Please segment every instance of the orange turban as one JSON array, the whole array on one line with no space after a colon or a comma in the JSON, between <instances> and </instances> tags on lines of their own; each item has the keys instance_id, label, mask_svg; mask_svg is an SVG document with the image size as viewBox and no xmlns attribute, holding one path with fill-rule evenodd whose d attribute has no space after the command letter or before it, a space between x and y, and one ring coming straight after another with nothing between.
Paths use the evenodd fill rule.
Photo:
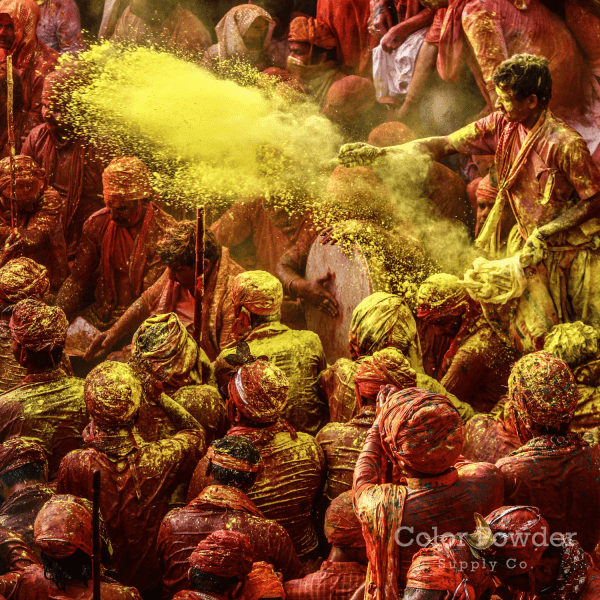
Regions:
<instances>
[{"instance_id":1,"label":"orange turban","mask_svg":"<svg viewBox=\"0 0 600 600\"><path fill-rule=\"evenodd\" d=\"M462 452L464 440L464 428L459 414L448 398L430 391L414 388L409 388L393 394L383 406L379 417L383 444L386 451L396 462L401 461L418 471L431 474L441 473L453 465Z\"/></svg>"},{"instance_id":2,"label":"orange turban","mask_svg":"<svg viewBox=\"0 0 600 600\"><path fill-rule=\"evenodd\" d=\"M16 469L31 463L40 464L47 468L47 460L43 448L36 442L27 438L17 437L13 437L8 439L0 445L0 475Z\"/></svg>"},{"instance_id":3,"label":"orange turban","mask_svg":"<svg viewBox=\"0 0 600 600\"><path fill-rule=\"evenodd\" d=\"M9 305L15 304L21 300L32 298L41 300L50 287L50 282L47 268L29 258L24 257L9 260L0 270L0 300Z\"/></svg>"},{"instance_id":4,"label":"orange turban","mask_svg":"<svg viewBox=\"0 0 600 600\"><path fill-rule=\"evenodd\" d=\"M391 121L380 124L372 130L368 138L368 144L381 148L386 147L400 145L415 140L416 136L409 127L402 123L395 121Z\"/></svg>"},{"instance_id":5,"label":"orange turban","mask_svg":"<svg viewBox=\"0 0 600 600\"><path fill-rule=\"evenodd\" d=\"M376 94L374 84L369 80L362 77L352 75L343 78L333 83L327 93L325 100L325 105L322 110L321 113L331 120L343 126L352 126L361 116L375 105L376 101Z\"/></svg>"},{"instance_id":6,"label":"orange turban","mask_svg":"<svg viewBox=\"0 0 600 600\"><path fill-rule=\"evenodd\" d=\"M243 589L242 596L245 600L259 600L262 598L281 598L285 600L286 596L283 586L272 566L265 562L262 561L254 563L251 571L247 578Z\"/></svg>"},{"instance_id":7,"label":"orange turban","mask_svg":"<svg viewBox=\"0 0 600 600\"><path fill-rule=\"evenodd\" d=\"M366 545L362 532L362 526L355 513L353 502L352 490L344 492L333 500L327 510L325 517L324 532L328 542L334 546L341 547L365 547Z\"/></svg>"},{"instance_id":8,"label":"orange turban","mask_svg":"<svg viewBox=\"0 0 600 600\"><path fill-rule=\"evenodd\" d=\"M46 351L50 352L54 350L65 346L69 324L63 310L57 307L51 307L36 299L28 299L18 302L15 306L9 324L12 338L21 345L24 349L39 352Z\"/></svg>"},{"instance_id":9,"label":"orange turban","mask_svg":"<svg viewBox=\"0 0 600 600\"><path fill-rule=\"evenodd\" d=\"M150 180L150 172L148 168L139 158L131 156L114 158L102 173L102 179L105 198L107 195L127 201L135 201L148 198L152 195L152 190Z\"/></svg>"},{"instance_id":10,"label":"orange turban","mask_svg":"<svg viewBox=\"0 0 600 600\"><path fill-rule=\"evenodd\" d=\"M234 307L238 312L242 307L254 314L264 316L276 314L280 311L283 298L283 289L280 281L269 273L264 271L247 271L236 276L233 280L231 287L231 294Z\"/></svg>"},{"instance_id":11,"label":"orange turban","mask_svg":"<svg viewBox=\"0 0 600 600\"><path fill-rule=\"evenodd\" d=\"M212 533L200 542L188 559L191 567L225 578L236 577L243 579L249 574L252 568L254 555L250 539L246 534L230 531L220 530Z\"/></svg>"},{"instance_id":12,"label":"orange turban","mask_svg":"<svg viewBox=\"0 0 600 600\"><path fill-rule=\"evenodd\" d=\"M45 170L37 165L31 157L22 155L17 155L14 159L15 182L18 186L18 182L30 182L37 181L41 190L44 188L46 175ZM8 157L0 160L0 192L4 191L10 184L11 173L10 168L10 160Z\"/></svg>"},{"instance_id":13,"label":"orange turban","mask_svg":"<svg viewBox=\"0 0 600 600\"><path fill-rule=\"evenodd\" d=\"M490 201L495 201L496 197L497 197L498 189L490 183L490 178L488 173L479 183L476 193L477 198L484 199Z\"/></svg>"},{"instance_id":14,"label":"orange turban","mask_svg":"<svg viewBox=\"0 0 600 600\"><path fill-rule=\"evenodd\" d=\"M337 44L334 36L327 24L310 17L299 16L292 20L289 31L288 42L308 43L322 49L329 50L336 48Z\"/></svg>"},{"instance_id":15,"label":"orange turban","mask_svg":"<svg viewBox=\"0 0 600 600\"><path fill-rule=\"evenodd\" d=\"M360 362L354 378L357 401L361 407L362 397L375 401L382 385L393 385L399 389L412 388L416 386L416 373L402 353L397 348L386 348L364 358Z\"/></svg>"}]
</instances>

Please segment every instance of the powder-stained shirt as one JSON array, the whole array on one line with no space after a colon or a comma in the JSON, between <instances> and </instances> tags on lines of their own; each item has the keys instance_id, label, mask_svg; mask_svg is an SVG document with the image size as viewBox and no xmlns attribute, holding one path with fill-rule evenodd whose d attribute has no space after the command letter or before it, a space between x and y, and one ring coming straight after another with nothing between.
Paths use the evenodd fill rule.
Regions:
<instances>
[{"instance_id":1,"label":"powder-stained shirt","mask_svg":"<svg viewBox=\"0 0 600 600\"><path fill-rule=\"evenodd\" d=\"M499 460L506 457L512 452L520 447L521 443L516 434L508 430L504 421L495 419L487 415L477 415L465 425L465 443L462 454L468 459L475 462L486 462L494 464Z\"/></svg>"},{"instance_id":2,"label":"powder-stained shirt","mask_svg":"<svg viewBox=\"0 0 600 600\"><path fill-rule=\"evenodd\" d=\"M596 507L600 505L600 447L587 445L576 433L565 436L541 436L533 439L509 456L498 461L497 465L505 479L505 505L520 505L537 506L548 523L552 532L567 532L576 534L576 538L585 552L592 552L600 540L600 516Z\"/></svg>"},{"instance_id":3,"label":"powder-stained shirt","mask_svg":"<svg viewBox=\"0 0 600 600\"><path fill-rule=\"evenodd\" d=\"M357 589L365 582L367 567L355 562L340 562L324 561L318 571L303 578L291 581L284 584L286 595L286 600L349 600Z\"/></svg>"},{"instance_id":4,"label":"powder-stained shirt","mask_svg":"<svg viewBox=\"0 0 600 600\"><path fill-rule=\"evenodd\" d=\"M29 375L15 388L0 396L0 443L15 435L30 438L39 443L48 456L50 479L55 479L61 460L70 452L83 446L82 433L89 421L89 415L83 397L83 379L68 376L60 367L52 372Z\"/></svg>"},{"instance_id":5,"label":"powder-stained shirt","mask_svg":"<svg viewBox=\"0 0 600 600\"><path fill-rule=\"evenodd\" d=\"M0 393L3 393L13 388L19 384L27 374L26 369L19 364L14 357L12 350L12 338L7 320L0 318Z\"/></svg>"},{"instance_id":6,"label":"powder-stained shirt","mask_svg":"<svg viewBox=\"0 0 600 600\"><path fill-rule=\"evenodd\" d=\"M254 552L254 562L264 561L274 566L275 570L282 573L285 580L300 576L301 566L290 538L285 529L274 521L239 510L234 510L227 508L197 508L194 500L185 507L173 510L166 515L161 525L158 537L158 550L163 580L163 598L171 598L177 591L185 590L188 584L189 557L199 543L205 539L210 533L221 530L229 530L243 533L249 536ZM240 490L235 492L244 495Z\"/></svg>"},{"instance_id":7,"label":"powder-stained shirt","mask_svg":"<svg viewBox=\"0 0 600 600\"><path fill-rule=\"evenodd\" d=\"M36 32L39 40L46 45L59 53L70 52L74 53L87 48L82 34L79 8L74 0L44 0L40 5L40 19L37 26Z\"/></svg>"},{"instance_id":8,"label":"powder-stained shirt","mask_svg":"<svg viewBox=\"0 0 600 600\"><path fill-rule=\"evenodd\" d=\"M318 335L314 332L293 330L278 322L263 324L252 330L245 340L254 356L264 356L283 371L289 379L290 385L287 404L282 414L283 418L299 431L315 435L327 421L327 406L319 394L317 383L318 375L327 365L323 346ZM216 372L233 369L225 360L225 356L235 353L235 349L229 349L222 352L215 362Z\"/></svg>"},{"instance_id":9,"label":"powder-stained shirt","mask_svg":"<svg viewBox=\"0 0 600 600\"><path fill-rule=\"evenodd\" d=\"M168 511L169 498L178 485L188 481L204 448L204 435L202 431L184 430L170 438L151 443L137 442L137 447L131 445L128 454L127 449L114 453L99 451L93 448L71 452L62 462L58 477L57 492L72 494L92 500L92 479L95 470L100 470L101 476L100 509L107 527L114 551L113 558L120 581L126 585L132 585L141 591L154 587L160 580L156 542L161 521Z\"/></svg>"}]
</instances>

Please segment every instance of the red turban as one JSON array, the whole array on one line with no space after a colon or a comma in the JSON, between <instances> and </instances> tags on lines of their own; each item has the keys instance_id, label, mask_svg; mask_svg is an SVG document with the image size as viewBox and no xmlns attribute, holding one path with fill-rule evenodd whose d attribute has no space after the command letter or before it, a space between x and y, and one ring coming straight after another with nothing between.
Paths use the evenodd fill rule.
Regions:
<instances>
[{"instance_id":1,"label":"red turban","mask_svg":"<svg viewBox=\"0 0 600 600\"><path fill-rule=\"evenodd\" d=\"M39 185L40 191L44 188L46 174L44 169L38 166L30 156L18 155L14 159L15 183L17 186L20 182L27 183L37 181ZM0 192L4 191L10 184L11 177L10 164L10 160L8 157L0 160Z\"/></svg>"},{"instance_id":2,"label":"red turban","mask_svg":"<svg viewBox=\"0 0 600 600\"><path fill-rule=\"evenodd\" d=\"M283 298L283 289L280 281L269 273L264 271L247 271L236 276L231 285L231 292L233 304L235 309L245 308L251 313L263 316L276 314L280 311Z\"/></svg>"},{"instance_id":3,"label":"red turban","mask_svg":"<svg viewBox=\"0 0 600 600\"><path fill-rule=\"evenodd\" d=\"M352 126L361 116L375 105L376 101L376 94L374 85L370 80L357 76L352 75L343 78L333 83L327 93L325 100L325 105L322 110L321 113L331 120L344 126Z\"/></svg>"},{"instance_id":4,"label":"red turban","mask_svg":"<svg viewBox=\"0 0 600 600\"><path fill-rule=\"evenodd\" d=\"M489 174L482 178L477 188L476 195L478 199L480 198L485 200L489 202L494 202L497 196L498 190L499 189L492 185L491 186Z\"/></svg>"},{"instance_id":5,"label":"red turban","mask_svg":"<svg viewBox=\"0 0 600 600\"><path fill-rule=\"evenodd\" d=\"M415 140L416 136L409 127L402 123L395 121L391 121L379 125L372 130L368 138L368 144L381 148L386 147L400 145Z\"/></svg>"},{"instance_id":6,"label":"red turban","mask_svg":"<svg viewBox=\"0 0 600 600\"><path fill-rule=\"evenodd\" d=\"M534 437L530 430L533 424L557 429L571 422L579 399L578 387L571 371L564 361L545 351L539 351L524 356L514 365L509 380L509 400L505 409L505 414L515 429L521 441L525 443Z\"/></svg>"},{"instance_id":7,"label":"red turban","mask_svg":"<svg viewBox=\"0 0 600 600\"><path fill-rule=\"evenodd\" d=\"M470 297L466 289L458 284L459 280L456 276L448 274L441 273L429 277L420 285L417 296L417 316L425 321L442 317L458 316L464 314L470 304Z\"/></svg>"},{"instance_id":8,"label":"red turban","mask_svg":"<svg viewBox=\"0 0 600 600\"><path fill-rule=\"evenodd\" d=\"M42 508L35 519L34 532L35 541L45 554L57 558L64 558L71 555L77 550L81 550L87 555L91 557L93 552L92 547L92 516L91 512L80 499L69 495L57 495L50 499Z\"/></svg>"},{"instance_id":9,"label":"red turban","mask_svg":"<svg viewBox=\"0 0 600 600\"><path fill-rule=\"evenodd\" d=\"M49 306L37 299L27 299L19 302L15 305L9 324L12 338L25 349L37 352L47 351L49 352L65 346L69 324L61 308Z\"/></svg>"},{"instance_id":10,"label":"red turban","mask_svg":"<svg viewBox=\"0 0 600 600\"><path fill-rule=\"evenodd\" d=\"M332 501L326 512L324 528L324 532L328 542L334 546L341 547L365 547L366 545L362 531L362 526L354 510L352 490L343 493Z\"/></svg>"},{"instance_id":11,"label":"red turban","mask_svg":"<svg viewBox=\"0 0 600 600\"><path fill-rule=\"evenodd\" d=\"M38 443L30 439L19 437L13 437L8 439L0 445L0 475L16 469L31 463L43 465L46 470L47 467L47 460L43 449Z\"/></svg>"},{"instance_id":12,"label":"red turban","mask_svg":"<svg viewBox=\"0 0 600 600\"><path fill-rule=\"evenodd\" d=\"M204 572L227 578L232 577L245 578L250 572L252 568L254 555L250 539L246 534L233 531L220 530L210 534L199 544L189 558L190 566Z\"/></svg>"},{"instance_id":13,"label":"red turban","mask_svg":"<svg viewBox=\"0 0 600 600\"><path fill-rule=\"evenodd\" d=\"M269 423L277 421L286 405L289 387L289 380L283 371L268 361L260 359L241 366L236 373L230 380L228 388L230 400L244 416L258 423Z\"/></svg>"},{"instance_id":14,"label":"red turban","mask_svg":"<svg viewBox=\"0 0 600 600\"><path fill-rule=\"evenodd\" d=\"M45 267L26 257L9 260L0 270L0 300L6 304L11 305L15 304L21 300L32 298L40 300L44 297L50 286L48 271Z\"/></svg>"},{"instance_id":15,"label":"red turban","mask_svg":"<svg viewBox=\"0 0 600 600\"><path fill-rule=\"evenodd\" d=\"M252 463L246 460L240 459L221 451L213 445L211 445L206 453L206 457L214 465L228 469L248 473L260 473L264 468L264 463L261 458L258 463Z\"/></svg>"},{"instance_id":16,"label":"red turban","mask_svg":"<svg viewBox=\"0 0 600 600\"><path fill-rule=\"evenodd\" d=\"M432 392L416 388L409 388L393 394L383 406L379 417L383 444L386 451L396 462L401 461L418 471L431 474L441 473L453 465L462 452L464 440L464 431L461 419L457 411L448 398Z\"/></svg>"},{"instance_id":17,"label":"red turban","mask_svg":"<svg viewBox=\"0 0 600 600\"><path fill-rule=\"evenodd\" d=\"M97 423L101 425L112 426L123 426L128 424L133 418L137 412L141 403L142 389L140 383L131 367L123 363L108 361L97 366L87 375L84 385L84 397L87 408Z\"/></svg>"},{"instance_id":18,"label":"red turban","mask_svg":"<svg viewBox=\"0 0 600 600\"><path fill-rule=\"evenodd\" d=\"M103 172L102 177L104 193L105 197L109 195L114 198L127 201L135 201L148 198L152 195L152 190L150 180L150 171L142 161L136 157L130 156L114 158Z\"/></svg>"},{"instance_id":19,"label":"red turban","mask_svg":"<svg viewBox=\"0 0 600 600\"><path fill-rule=\"evenodd\" d=\"M395 385L399 390L416 387L416 373L402 353L397 348L386 348L375 353L371 356L367 357L360 361L358 368L354 377L354 382L358 405L362 406L362 397L375 401L382 385Z\"/></svg>"},{"instance_id":20,"label":"red turban","mask_svg":"<svg viewBox=\"0 0 600 600\"><path fill-rule=\"evenodd\" d=\"M549 543L550 530L547 523L536 507L519 506L500 507L484 518L494 535L494 544L485 551L494 559L499 560L495 570L501 570L505 561L512 559L504 568L506 573L517 575L528 572L536 566Z\"/></svg>"},{"instance_id":21,"label":"red turban","mask_svg":"<svg viewBox=\"0 0 600 600\"><path fill-rule=\"evenodd\" d=\"M326 50L330 50L336 48L337 44L334 36L327 24L310 17L299 16L291 21L288 37L288 42L307 43L313 46Z\"/></svg>"},{"instance_id":22,"label":"red turban","mask_svg":"<svg viewBox=\"0 0 600 600\"><path fill-rule=\"evenodd\" d=\"M243 600L259 600L262 598L281 598L285 600L286 596L283 586L272 566L265 562L261 561L253 564L252 569L246 580L242 594Z\"/></svg>"}]
</instances>

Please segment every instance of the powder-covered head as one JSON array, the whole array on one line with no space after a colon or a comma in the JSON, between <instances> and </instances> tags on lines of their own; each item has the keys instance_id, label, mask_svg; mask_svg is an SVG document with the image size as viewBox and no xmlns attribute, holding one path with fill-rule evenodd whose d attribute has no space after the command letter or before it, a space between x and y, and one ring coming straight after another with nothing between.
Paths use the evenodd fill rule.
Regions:
<instances>
[{"instance_id":1,"label":"powder-covered head","mask_svg":"<svg viewBox=\"0 0 600 600\"><path fill-rule=\"evenodd\" d=\"M9 324L12 338L24 349L36 352L51 351L64 348L66 341L69 324L64 312L60 308L47 305L39 300L33 299L28 299L18 302L15 306Z\"/></svg>"},{"instance_id":2,"label":"powder-covered head","mask_svg":"<svg viewBox=\"0 0 600 600\"><path fill-rule=\"evenodd\" d=\"M17 155L14 159L15 185L17 190L21 188L31 188L37 186L38 193L44 188L46 174L44 169L38 166L31 157L23 155ZM8 157L0 160L0 192L7 190L10 185L11 177L10 160ZM19 193L17 193L17 203L19 206Z\"/></svg>"},{"instance_id":3,"label":"powder-covered head","mask_svg":"<svg viewBox=\"0 0 600 600\"><path fill-rule=\"evenodd\" d=\"M457 411L448 398L430 391L414 388L409 388L392 395L381 409L380 418L381 437L385 450L394 461L403 463L420 472L434 474L441 473L453 465L462 452L464 441L464 427Z\"/></svg>"},{"instance_id":4,"label":"powder-covered head","mask_svg":"<svg viewBox=\"0 0 600 600\"><path fill-rule=\"evenodd\" d=\"M551 331L546 336L544 344L544 350L552 354L558 358L566 362L569 367L574 368L582 364L595 357L598 352L598 342L599 332L591 326L587 325L580 321L569 323L555 325Z\"/></svg>"},{"instance_id":5,"label":"powder-covered head","mask_svg":"<svg viewBox=\"0 0 600 600\"><path fill-rule=\"evenodd\" d=\"M0 475L32 463L42 465L46 471L47 468L47 459L44 451L40 445L33 440L21 437L13 437L8 439L0 445Z\"/></svg>"},{"instance_id":6,"label":"powder-covered head","mask_svg":"<svg viewBox=\"0 0 600 600\"><path fill-rule=\"evenodd\" d=\"M0 14L8 14L13 22L15 38L11 51L13 55L13 64L16 69L24 70L28 67L33 65L36 59L36 51L38 48L37 27L40 17L40 8L34 0L0 0Z\"/></svg>"},{"instance_id":7,"label":"powder-covered head","mask_svg":"<svg viewBox=\"0 0 600 600\"><path fill-rule=\"evenodd\" d=\"M355 125L357 120L373 107L376 103L376 94L374 84L368 79L359 76L351 75L334 82L330 87L325 98L325 104L321 112L332 121L346 127L351 127Z\"/></svg>"},{"instance_id":8,"label":"powder-covered head","mask_svg":"<svg viewBox=\"0 0 600 600\"><path fill-rule=\"evenodd\" d=\"M108 197L121 200L130 201L136 201L148 198L152 195L152 190L150 180L150 172L148 168L139 158L132 156L126 156L113 159L103 172L102 177L103 187L105 199Z\"/></svg>"},{"instance_id":9,"label":"powder-covered head","mask_svg":"<svg viewBox=\"0 0 600 600\"><path fill-rule=\"evenodd\" d=\"M246 534L233 531L218 530L212 533L200 542L188 559L191 567L196 568L206 573L210 573L225 578L236 577L243 579L249 574L252 569L254 554L250 539Z\"/></svg>"},{"instance_id":10,"label":"powder-covered head","mask_svg":"<svg viewBox=\"0 0 600 600\"><path fill-rule=\"evenodd\" d=\"M31 298L32 299L42 300L50 286L49 274L47 269L33 260L27 257L21 257L8 261L0 270L0 303L8 305L13 305L22 300Z\"/></svg>"},{"instance_id":11,"label":"powder-covered head","mask_svg":"<svg viewBox=\"0 0 600 600\"><path fill-rule=\"evenodd\" d=\"M355 513L352 496L352 490L344 492L333 500L326 511L324 529L325 535L329 543L334 546L352 548L365 547L366 544L362 532L362 526L358 518Z\"/></svg>"},{"instance_id":12,"label":"powder-covered head","mask_svg":"<svg viewBox=\"0 0 600 600\"><path fill-rule=\"evenodd\" d=\"M280 281L269 273L264 271L247 271L236 276L233 280L231 287L232 298L235 310L238 311L243 308L254 314L263 316L276 314L280 311L283 298L283 289Z\"/></svg>"},{"instance_id":13,"label":"powder-covered head","mask_svg":"<svg viewBox=\"0 0 600 600\"><path fill-rule=\"evenodd\" d=\"M94 368L85 379L84 388L84 398L87 407L96 422L101 425L112 427L128 425L138 411L141 402L142 390L140 383L131 367L119 362L107 361Z\"/></svg>"},{"instance_id":14,"label":"powder-covered head","mask_svg":"<svg viewBox=\"0 0 600 600\"><path fill-rule=\"evenodd\" d=\"M389 347L376 352L371 356L364 357L360 362L354 378L357 401L360 407L363 398L375 401L381 387L385 385L392 385L400 389L416 387L416 373L402 353L396 348Z\"/></svg>"},{"instance_id":15,"label":"powder-covered head","mask_svg":"<svg viewBox=\"0 0 600 600\"><path fill-rule=\"evenodd\" d=\"M371 131L368 140L368 144L378 147L386 147L400 145L415 140L416 136L410 128L401 122L395 121L391 121L380 124Z\"/></svg>"},{"instance_id":16,"label":"powder-covered head","mask_svg":"<svg viewBox=\"0 0 600 600\"><path fill-rule=\"evenodd\" d=\"M466 289L459 285L459 278L453 275L440 273L433 275L428 278L420 285L417 296L417 316L426 321L443 317L459 316L465 312L470 302L470 298Z\"/></svg>"},{"instance_id":17,"label":"powder-covered head","mask_svg":"<svg viewBox=\"0 0 600 600\"><path fill-rule=\"evenodd\" d=\"M273 567L273 566L263 561L259 561L254 563L251 571L247 577L242 593L243 600L256 600L276 598L281 598L285 600L286 596L284 588Z\"/></svg>"}]
</instances>

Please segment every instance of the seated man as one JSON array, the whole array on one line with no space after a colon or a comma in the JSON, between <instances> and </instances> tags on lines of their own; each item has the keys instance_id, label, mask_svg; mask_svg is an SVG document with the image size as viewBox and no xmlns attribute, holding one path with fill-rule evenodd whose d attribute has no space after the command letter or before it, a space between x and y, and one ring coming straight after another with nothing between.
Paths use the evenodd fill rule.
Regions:
<instances>
[{"instance_id":1,"label":"seated man","mask_svg":"<svg viewBox=\"0 0 600 600\"><path fill-rule=\"evenodd\" d=\"M254 552L250 540L247 535L235 531L219 530L211 534L197 546L189 557L188 585L186 590L178 592L174 598L178 600L217 600L237 597L244 585L249 574L253 567Z\"/></svg>"},{"instance_id":2,"label":"seated man","mask_svg":"<svg viewBox=\"0 0 600 600\"><path fill-rule=\"evenodd\" d=\"M247 356L246 361L230 379L228 387L229 396L227 402L229 420L234 426L228 432L229 436L246 436L257 446L265 466L247 495L267 518L275 520L287 530L298 556L304 561L316 558L318 540L312 517L312 509L323 479L324 458L321 448L312 436L304 433L297 433L281 416L285 407L290 385L283 371L276 366L266 361ZM198 464L188 490L188 500L195 498L204 487L207 458Z\"/></svg>"},{"instance_id":3,"label":"seated man","mask_svg":"<svg viewBox=\"0 0 600 600\"><path fill-rule=\"evenodd\" d=\"M0 494L4 500L0 507L0 528L9 529L20 535L32 549L34 541L33 526L38 513L44 504L54 496L54 492L47 486L48 466L44 451L38 443L21 437L12 437L0 445Z\"/></svg>"},{"instance_id":4,"label":"seated man","mask_svg":"<svg viewBox=\"0 0 600 600\"><path fill-rule=\"evenodd\" d=\"M141 385L130 367L119 362L105 362L93 369L85 379L85 401L93 419L84 433L86 449L72 452L63 459L58 476L57 493L70 493L89 500L93 497L92 472L100 470L102 490L100 506L113 545L115 568L121 582L134 584L141 592L155 588L160 582L156 541L161 521L167 512L169 499L178 485L188 480L204 448L204 434L198 422L181 406L163 394L156 400L179 431L173 436L153 443L145 443L135 434L134 421L141 402Z\"/></svg>"},{"instance_id":5,"label":"seated man","mask_svg":"<svg viewBox=\"0 0 600 600\"><path fill-rule=\"evenodd\" d=\"M48 600L58 597L75 600L91 593L92 583L92 516L91 505L80 498L67 495L59 495L47 502L38 514L34 527L35 542L42 555L43 565L33 565L27 568L16 576L11 574L0 577L0 591L10 597L21 600L35 597L41 600ZM102 598L109 600L142 600L136 589L128 588L101 574L100 591ZM106 556L106 542L102 552Z\"/></svg>"},{"instance_id":6,"label":"seated man","mask_svg":"<svg viewBox=\"0 0 600 600\"><path fill-rule=\"evenodd\" d=\"M156 250L158 256L167 267L158 280L143 293L111 328L94 339L85 357L87 361L110 350L121 337L133 333L148 317L168 313L175 313L192 334L194 319L195 274L196 256L195 250L196 234L196 223L192 221L182 221L171 225L157 245ZM229 342L234 319L230 288L232 279L244 270L230 258L229 249L220 245L211 231L205 231L203 316L201 347L211 360L215 359L223 347Z\"/></svg>"},{"instance_id":7,"label":"seated man","mask_svg":"<svg viewBox=\"0 0 600 600\"><path fill-rule=\"evenodd\" d=\"M504 478L505 502L537 506L549 525L551 533L568 532L575 535L584 551L590 553L600 541L600 517L593 508L600 500L600 490L594 482L600 478L599 446L588 446L579 434L567 432L577 406L578 392L576 383L567 364L547 352L542 351L526 355L516 363L510 375L507 411L523 446L496 463Z\"/></svg>"},{"instance_id":8,"label":"seated man","mask_svg":"<svg viewBox=\"0 0 600 600\"><path fill-rule=\"evenodd\" d=\"M503 478L495 466L484 463L473 464L457 462L463 448L464 430L458 413L446 397L413 387L382 398L379 416L370 430L356 465L353 486L355 507L363 528L369 559L371 578L367 577L366 590L373 583L378 595L385 593L385 597L398 597L398 590L405 587L410 564L419 547L417 542L425 536L433 537L441 532L455 533L470 530L474 513L486 514L503 503ZM407 477L407 485L399 483L402 476Z\"/></svg>"},{"instance_id":9,"label":"seated man","mask_svg":"<svg viewBox=\"0 0 600 600\"><path fill-rule=\"evenodd\" d=\"M175 220L151 202L152 192L149 169L136 157L118 157L113 160L102 174L105 208L95 213L85 222L79 248L69 276L60 289L57 302L71 320L83 307L83 299L88 288L94 284L94 277L99 270L95 293L95 303L85 311L84 316L92 325L105 332L147 288L153 284L164 270L164 264L157 252L157 244L168 228L173 226Z\"/></svg>"},{"instance_id":10,"label":"seated man","mask_svg":"<svg viewBox=\"0 0 600 600\"><path fill-rule=\"evenodd\" d=\"M301 579L286 582L284 586L287 600L350 600L357 589L364 583L368 564L361 524L354 512L351 491L346 491L332 501L325 515L325 535L331 547L328 558L321 565L320 570Z\"/></svg>"},{"instance_id":11,"label":"seated man","mask_svg":"<svg viewBox=\"0 0 600 600\"><path fill-rule=\"evenodd\" d=\"M288 580L300 576L301 566L288 534L281 525L265 518L257 507L246 495L264 466L259 452L252 442L242 436L228 436L214 442L210 447L205 462L208 466L207 485L198 496L185 507L173 510L164 517L158 536L158 549L163 579L163 597L169 598L178 591L186 589L187 579L188 559L198 544L213 532L221 530L237 531L248 536L252 544L255 560L267 561Z\"/></svg>"},{"instance_id":12,"label":"seated man","mask_svg":"<svg viewBox=\"0 0 600 600\"><path fill-rule=\"evenodd\" d=\"M232 298L236 320L233 329L235 338L246 341L253 356L264 356L286 374L290 386L286 406L281 416L297 430L314 435L327 422L326 407L318 392L317 383L318 375L327 365L323 347L318 335L310 331L292 330L280 322L283 293L282 286L278 279L264 271L251 271L237 275L232 284ZM226 383L235 369L228 359L236 353L235 349L221 351L214 364L220 386Z\"/></svg>"},{"instance_id":13,"label":"seated man","mask_svg":"<svg viewBox=\"0 0 600 600\"><path fill-rule=\"evenodd\" d=\"M417 298L417 315L421 322L422 339L437 336L447 336L451 342L434 376L451 393L480 411L487 412L494 407L502 395L506 394L508 378L511 366L515 359L515 353L502 342L489 325L482 313L479 304L472 299L464 288L458 285L458 278L448 274L438 274L430 277L420 286Z\"/></svg>"},{"instance_id":14,"label":"seated man","mask_svg":"<svg viewBox=\"0 0 600 600\"><path fill-rule=\"evenodd\" d=\"M324 104L326 95L331 85L346 75L340 69L340 65L336 59L336 51L337 43L328 26L310 17L298 16L291 22L288 39L290 48L290 54L287 59L286 67L288 72L295 76L303 85L310 97L322 108Z\"/></svg>"},{"instance_id":15,"label":"seated man","mask_svg":"<svg viewBox=\"0 0 600 600\"><path fill-rule=\"evenodd\" d=\"M68 323L62 309L47 306L39 300L27 299L15 305L10 322L14 356L21 366L26 369L27 375L18 386L0 396L0 443L13 436L20 436L36 440L42 447L48 458L50 479L55 479L61 461L66 454L83 446L82 434L89 420L83 396L83 381L68 374L61 363L67 333Z\"/></svg>"},{"instance_id":16,"label":"seated man","mask_svg":"<svg viewBox=\"0 0 600 600\"><path fill-rule=\"evenodd\" d=\"M0 240L4 245L2 262L22 256L26 256L47 267L49 272L52 290L58 289L68 274L68 267L61 221L62 202L58 193L46 184L45 171L37 166L33 159L27 156L19 155L14 159L16 210L16 238L12 237L11 217L11 201L10 182L11 178L10 159L6 157L0 161Z\"/></svg>"}]
</instances>

